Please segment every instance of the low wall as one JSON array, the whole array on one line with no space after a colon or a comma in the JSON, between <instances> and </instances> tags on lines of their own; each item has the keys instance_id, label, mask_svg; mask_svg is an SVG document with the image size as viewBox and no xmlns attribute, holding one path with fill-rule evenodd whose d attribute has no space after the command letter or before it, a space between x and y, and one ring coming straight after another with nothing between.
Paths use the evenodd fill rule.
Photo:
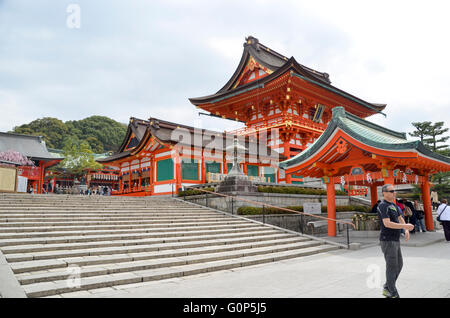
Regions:
<instances>
[{"instance_id":1,"label":"low wall","mask_svg":"<svg viewBox=\"0 0 450 318\"><path fill-rule=\"evenodd\" d=\"M294 206L303 206L304 203L319 203L323 206L327 206L327 200L326 195L314 195L292 194L268 193L256 192L258 193L246 193L237 195L233 203L233 210L235 214L239 207L246 206L255 206L257 205L239 200L240 199L249 200L267 204L279 207ZM208 206L215 209L231 212L232 205L231 198L226 198L211 194L205 195L186 196L186 200L198 204L205 205L206 201L208 202ZM350 205L349 198L348 196L336 196L335 201L337 206L344 205Z\"/></svg>"}]
</instances>

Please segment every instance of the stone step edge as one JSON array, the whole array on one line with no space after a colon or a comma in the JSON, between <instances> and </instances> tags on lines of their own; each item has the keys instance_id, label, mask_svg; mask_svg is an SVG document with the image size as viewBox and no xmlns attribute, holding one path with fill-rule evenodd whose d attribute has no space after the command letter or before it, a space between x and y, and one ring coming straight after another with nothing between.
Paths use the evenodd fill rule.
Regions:
<instances>
[{"instance_id":1,"label":"stone step edge","mask_svg":"<svg viewBox=\"0 0 450 318\"><path fill-rule=\"evenodd\" d=\"M171 218L151 220L141 220L119 221L81 221L77 222L73 221L68 222L64 221L58 222L15 222L2 222L0 219L0 228L7 228L14 227L18 228L47 227L70 226L87 226L110 225L122 225L145 224L171 224L199 222L226 221L233 220L226 217L194 218L188 218Z\"/></svg>"},{"instance_id":2,"label":"stone step edge","mask_svg":"<svg viewBox=\"0 0 450 318\"><path fill-rule=\"evenodd\" d=\"M283 238L294 237L287 234L275 234L268 233L266 234L260 234L253 236L245 236L241 239L242 235L238 234L224 238L206 238L203 240L188 240L180 242L176 241L169 243L159 243L141 246L135 245L119 247L109 248L90 250L81 250L61 251L41 252L45 254L17 254L5 255L8 262L11 263L23 261L42 260L58 258L77 257L101 255L112 255L128 253L150 252L168 250L191 248L199 247L216 246L246 243L257 241L265 241L281 237Z\"/></svg>"},{"instance_id":3,"label":"stone step edge","mask_svg":"<svg viewBox=\"0 0 450 318\"><path fill-rule=\"evenodd\" d=\"M25 291L28 297L42 297L83 290L87 290L128 284L132 284L149 281L166 279L170 278L194 275L203 273L256 265L284 260L312 255L338 249L336 246L327 245L321 248L314 247L308 250L274 253L269 255L256 257L252 256L244 257L236 261L231 260L218 261L201 264L187 265L162 269L161 271L150 270L138 271L131 273L123 273L101 276L97 276L85 278L80 278L80 286L71 287L67 286L67 281L61 281L47 282L27 285L23 285Z\"/></svg>"},{"instance_id":4,"label":"stone step edge","mask_svg":"<svg viewBox=\"0 0 450 318\"><path fill-rule=\"evenodd\" d=\"M191 236L182 233L188 233L194 235L198 232L213 233L212 231L224 231L228 230L231 231L242 230L240 231L249 230L266 230L268 229L254 224L244 224L241 226L229 226L225 225L221 226L209 227L176 228L168 230L166 229L155 230L150 232L124 235L124 234L95 235L77 236L49 237L37 238L5 239L0 239L0 248L11 248L15 246L31 245L54 244L88 243L108 241L138 240L152 238L156 238L180 236ZM173 233L178 235L170 235Z\"/></svg>"},{"instance_id":5,"label":"stone step edge","mask_svg":"<svg viewBox=\"0 0 450 318\"><path fill-rule=\"evenodd\" d=\"M125 230L138 229L151 228L164 226L167 227L173 227L181 225L177 223L162 223L154 225L158 225L153 227L148 224L146 225L129 225L107 226L85 226L49 227L30 227L4 228L0 228L0 233L4 234L9 233L31 233L35 232L70 231L74 231L86 229L89 230L110 230L121 229ZM202 225L216 225L217 223L226 224L242 224L246 221L238 220L228 219L224 222L201 222ZM186 226L195 226L199 224L194 222L192 223L180 223Z\"/></svg>"},{"instance_id":6,"label":"stone step edge","mask_svg":"<svg viewBox=\"0 0 450 318\"><path fill-rule=\"evenodd\" d=\"M108 264L148 260L160 258L168 258L184 256L202 255L205 254L225 252L244 249L267 247L268 246L276 246L295 243L306 242L316 242L309 239L298 237L292 237L258 242L232 244L220 246L202 247L181 249L177 249L172 251L135 253L108 255L92 256L91 260L88 256L83 259L79 257L73 257L21 262L10 263L10 267L15 274L20 274L59 268L65 268L71 265L83 266Z\"/></svg>"},{"instance_id":7,"label":"stone step edge","mask_svg":"<svg viewBox=\"0 0 450 318\"><path fill-rule=\"evenodd\" d=\"M76 231L64 231L50 232L52 231L42 232L10 233L3 235L0 234L0 240L17 239L27 239L47 237L49 238L66 237L71 237L75 235L82 237L87 236L117 235L127 235L133 233L137 234L152 233L162 232L168 227L147 227L142 229L132 229L106 230L102 230L82 231L84 232ZM220 226L231 227L235 228L248 227L261 227L260 225L254 224L250 222L244 222L240 223L235 223L231 224L219 225ZM189 231L193 229L193 227L186 226L184 227L169 227L169 229L175 231L180 230L186 229L184 230ZM202 229L208 227L215 227L216 224L213 225L201 226Z\"/></svg>"},{"instance_id":8,"label":"stone step edge","mask_svg":"<svg viewBox=\"0 0 450 318\"><path fill-rule=\"evenodd\" d=\"M255 233L265 233L269 232L274 234L278 233L274 229L260 228L250 228L243 231L240 229L231 229L206 231L176 232L170 232L154 234L150 237L142 239L116 240L91 242L92 241L71 243L49 244L44 244L28 245L6 246L0 248L5 255L14 254L36 253L50 251L88 249L114 247L131 246L145 244L154 244L159 241L163 242L163 243L196 240L203 240L210 236L211 239L215 239L228 234L232 235L234 234L255 235Z\"/></svg>"},{"instance_id":9,"label":"stone step edge","mask_svg":"<svg viewBox=\"0 0 450 318\"><path fill-rule=\"evenodd\" d=\"M80 235L48 237L22 238L18 238L14 237L10 238L4 237L0 237L0 248L25 245L46 244L80 243L85 242L94 241L92 242L123 240L139 239L157 237L156 235L166 235L163 233L189 233L203 231L226 230L240 230L260 228L261 230L265 227L253 224L244 224L240 225L228 225L206 226L171 228L170 229L164 228L160 229L156 228L144 233L113 234L97 235Z\"/></svg>"},{"instance_id":10,"label":"stone step edge","mask_svg":"<svg viewBox=\"0 0 450 318\"><path fill-rule=\"evenodd\" d=\"M293 243L283 247L279 246L274 247L272 246L239 250L228 252L211 253L202 257L198 255L184 256L174 257L168 260L143 260L127 262L123 262L114 268L115 264L103 265L90 265L82 267L78 267L80 270L80 278L87 277L116 274L123 272L133 272L137 271L185 265L230 259L283 252L319 246L323 244L309 240L308 242ZM23 285L59 280L63 280L69 278L72 274L68 271L73 267L66 267L66 271L59 271L37 274L18 275L18 281Z\"/></svg>"}]
</instances>

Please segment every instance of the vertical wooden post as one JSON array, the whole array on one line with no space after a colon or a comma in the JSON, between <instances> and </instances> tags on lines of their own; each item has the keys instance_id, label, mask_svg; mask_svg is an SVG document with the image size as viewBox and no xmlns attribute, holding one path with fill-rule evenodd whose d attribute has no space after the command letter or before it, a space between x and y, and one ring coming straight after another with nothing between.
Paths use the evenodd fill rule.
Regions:
<instances>
[{"instance_id":1,"label":"vertical wooden post","mask_svg":"<svg viewBox=\"0 0 450 318\"><path fill-rule=\"evenodd\" d=\"M329 218L336 219L335 195L335 187L333 179L333 177L329 177L331 178L327 184L327 217ZM331 236L335 237L337 233L336 230L336 222L334 221L330 221L329 219L328 224L328 236Z\"/></svg>"},{"instance_id":2,"label":"vertical wooden post","mask_svg":"<svg viewBox=\"0 0 450 318\"><path fill-rule=\"evenodd\" d=\"M291 184L292 182L292 175L287 173L285 175L285 180L286 184Z\"/></svg>"},{"instance_id":3,"label":"vertical wooden post","mask_svg":"<svg viewBox=\"0 0 450 318\"><path fill-rule=\"evenodd\" d=\"M176 181L175 179L176 186L175 193L178 193L178 189L182 188L181 187L182 181L182 159L178 154L175 158L176 168L176 176L175 174Z\"/></svg>"},{"instance_id":4,"label":"vertical wooden post","mask_svg":"<svg viewBox=\"0 0 450 318\"><path fill-rule=\"evenodd\" d=\"M430 190L428 178L428 174L427 173L424 177L424 182L421 187L423 202L425 217L425 224L428 232L434 230L434 225L433 221L430 194Z\"/></svg>"}]
</instances>

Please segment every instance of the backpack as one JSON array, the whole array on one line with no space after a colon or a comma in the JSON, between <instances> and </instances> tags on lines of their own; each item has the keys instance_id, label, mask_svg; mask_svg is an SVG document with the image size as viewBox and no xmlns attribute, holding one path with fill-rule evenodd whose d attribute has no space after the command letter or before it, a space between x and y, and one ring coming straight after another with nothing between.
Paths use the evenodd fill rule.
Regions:
<instances>
[{"instance_id":1,"label":"backpack","mask_svg":"<svg viewBox=\"0 0 450 318\"><path fill-rule=\"evenodd\" d=\"M409 207L405 205L405 208L404 215L409 217L413 215L412 211Z\"/></svg>"}]
</instances>

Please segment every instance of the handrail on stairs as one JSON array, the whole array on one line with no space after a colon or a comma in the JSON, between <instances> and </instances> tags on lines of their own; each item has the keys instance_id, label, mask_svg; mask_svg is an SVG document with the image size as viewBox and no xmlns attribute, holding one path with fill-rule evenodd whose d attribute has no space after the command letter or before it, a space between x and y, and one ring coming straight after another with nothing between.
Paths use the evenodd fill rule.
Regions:
<instances>
[{"instance_id":1,"label":"handrail on stairs","mask_svg":"<svg viewBox=\"0 0 450 318\"><path fill-rule=\"evenodd\" d=\"M183 185L183 188L189 188L195 190L204 192L207 194L209 193L217 196L228 197L233 199L231 200L237 200L253 204L260 205L263 207L263 223L265 223L265 219L264 208L265 206L282 210L297 214L309 216L315 218L334 222L338 223L345 224L346 228L347 236L347 246L349 247L350 242L349 241L349 230L348 226L351 225L355 229L356 229L355 225L351 222L343 221L331 218L319 216L286 208L272 205L265 203L249 200L215 192ZM207 202L206 200L206 205L208 205ZM303 222L303 218L301 222Z\"/></svg>"}]
</instances>

